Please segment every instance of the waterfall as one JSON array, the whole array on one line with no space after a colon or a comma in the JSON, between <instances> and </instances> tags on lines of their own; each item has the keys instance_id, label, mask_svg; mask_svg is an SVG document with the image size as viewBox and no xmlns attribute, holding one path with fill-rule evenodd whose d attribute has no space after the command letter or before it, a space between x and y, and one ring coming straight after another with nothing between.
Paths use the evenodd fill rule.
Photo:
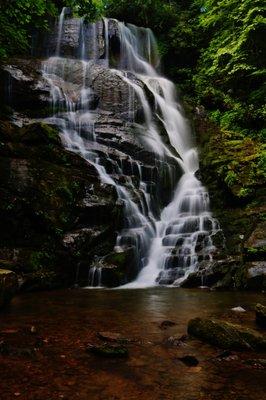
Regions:
<instances>
[{"instance_id":1,"label":"waterfall","mask_svg":"<svg viewBox=\"0 0 266 400\"><path fill-rule=\"evenodd\" d=\"M63 7L63 8L60 15L59 19L58 28L58 33L56 47L56 55L58 56L60 55L60 51L62 35L63 28L65 16L66 7Z\"/></svg>"},{"instance_id":2,"label":"waterfall","mask_svg":"<svg viewBox=\"0 0 266 400\"><path fill-rule=\"evenodd\" d=\"M99 48L97 41L97 24L91 24L88 30L84 20L80 19L79 36L79 53L76 60L59 57L61 43L64 32L64 19L65 13L64 8L59 19L56 55L43 62L43 76L49 84L54 114L48 121L59 127L65 147L81 156L95 167L102 182L115 187L118 197L124 206L124 227L118 235L114 251L119 252L129 245L133 247L138 274L134 282L129 283L123 287L143 287L161 284L170 284L179 285L189 273L195 271L202 260L211 260L215 248L212 243L211 236L220 229L217 221L211 216L208 193L194 174L198 169L198 154L192 143L190 128L176 97L174 84L157 73L159 60L156 42L151 30L115 21L119 33L120 53L116 68L108 70L111 54L109 32L109 20L104 18L104 63L98 58ZM142 175L142 163L121 154L120 160L110 159L108 154L99 156L100 134L95 135L95 126L96 114L90 107L93 91L89 84L91 71L98 63L124 82L128 88L128 120L132 122L139 134L142 145L155 156L157 165L168 174L173 191L171 199L165 207L158 212L159 199L152 191ZM89 284L93 286L101 286L102 269L92 266L89 273ZM82 71L82 81L75 85L75 91L69 89L68 76L76 74L77 69ZM144 120L142 124L134 123L135 99L141 104ZM125 175L125 162L131 166L132 174L126 177L126 183L122 185L120 177ZM94 48L87 50L86 31L90 32L90 42ZM183 173L178 183L175 176L175 169L182 169ZM111 172L106 169L106 160L113 164L113 168ZM137 183L131 178L134 174L137 178Z\"/></svg>"}]
</instances>

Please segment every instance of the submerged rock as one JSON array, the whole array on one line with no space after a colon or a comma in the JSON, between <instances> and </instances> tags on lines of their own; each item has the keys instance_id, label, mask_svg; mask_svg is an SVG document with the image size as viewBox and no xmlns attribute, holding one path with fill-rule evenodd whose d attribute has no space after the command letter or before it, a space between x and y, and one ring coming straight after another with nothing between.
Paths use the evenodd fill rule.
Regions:
<instances>
[{"instance_id":1,"label":"submerged rock","mask_svg":"<svg viewBox=\"0 0 266 400\"><path fill-rule=\"evenodd\" d=\"M179 360L185 364L186 365L190 367L194 367L198 365L199 363L198 359L195 357L190 355L186 355L186 356L178 358L178 360Z\"/></svg>"},{"instance_id":2,"label":"submerged rock","mask_svg":"<svg viewBox=\"0 0 266 400\"><path fill-rule=\"evenodd\" d=\"M126 358L130 355L128 350L125 346L116 344L104 344L102 345L88 345L87 350L87 352L93 353L93 354L109 358Z\"/></svg>"},{"instance_id":3,"label":"submerged rock","mask_svg":"<svg viewBox=\"0 0 266 400\"><path fill-rule=\"evenodd\" d=\"M258 333L256 331L226 322L207 319L196 318L189 321L188 326L188 333L208 343L225 349L240 350L254 349L259 350L266 350L266 338Z\"/></svg>"},{"instance_id":4,"label":"submerged rock","mask_svg":"<svg viewBox=\"0 0 266 400\"><path fill-rule=\"evenodd\" d=\"M176 323L172 321L168 320L164 320L166 321L162 321L159 326L160 328L160 329L164 330L170 327L172 327L176 325Z\"/></svg>"}]
</instances>

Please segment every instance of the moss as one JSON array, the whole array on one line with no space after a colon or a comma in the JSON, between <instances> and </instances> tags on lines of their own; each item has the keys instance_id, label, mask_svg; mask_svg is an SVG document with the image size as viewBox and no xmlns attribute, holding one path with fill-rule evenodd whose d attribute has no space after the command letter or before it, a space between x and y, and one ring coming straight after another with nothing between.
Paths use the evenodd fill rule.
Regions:
<instances>
[{"instance_id":1,"label":"moss","mask_svg":"<svg viewBox=\"0 0 266 400\"><path fill-rule=\"evenodd\" d=\"M255 331L250 329L246 328L226 322L221 321L217 321L206 319L196 318L189 321L188 326L188 333L211 344L225 349L240 350L251 349L262 350L266 350L266 338Z\"/></svg>"}]
</instances>

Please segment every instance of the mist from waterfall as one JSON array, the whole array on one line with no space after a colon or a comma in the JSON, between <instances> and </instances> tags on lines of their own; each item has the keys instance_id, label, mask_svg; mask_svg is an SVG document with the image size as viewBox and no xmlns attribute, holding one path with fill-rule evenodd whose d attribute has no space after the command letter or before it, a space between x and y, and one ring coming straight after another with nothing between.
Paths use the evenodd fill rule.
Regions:
<instances>
[{"instance_id":1,"label":"mist from waterfall","mask_svg":"<svg viewBox=\"0 0 266 400\"><path fill-rule=\"evenodd\" d=\"M118 30L120 46L119 57L116 67L110 68L110 52L109 19L103 19L105 53L100 59L97 39L99 24L95 23L87 25L83 19L78 20L80 51L77 57L83 72L82 84L77 89L76 94L68 91L67 74L75 73L73 60L61 56L61 45L64 28L65 9L59 17L57 42L55 54L43 63L43 76L49 84L54 113L50 121L59 127L64 145L70 150L80 155L95 167L102 182L115 187L119 199L124 205L124 227L118 235L115 249L117 253L130 244L134 249L134 257L139 273L134 281L124 285L125 289L152 286L159 284L170 284L179 285L189 273L197 269L200 261L211 260L214 249L211 236L220 229L218 223L210 213L208 192L195 175L199 167L197 151L193 144L190 126L177 99L174 84L158 74L159 59L156 41L151 30L120 22L116 22ZM123 157L117 162L111 161L115 164L113 173L108 173L98 153L99 139L95 133L95 115L90 108L93 92L89 82L90 71L93 65L97 63L112 72L128 85L128 118L140 133L142 145L156 156L163 169L169 159L183 172L181 179L177 181L175 172L169 167L168 171L170 180L175 185L170 202L157 214L155 210L159 201L152 194L149 187L143 178L141 163L131 159L132 170L138 179L138 184L134 183L131 177L127 177L126 185L121 185L119 177L123 175ZM92 266L89 275L89 285L101 286L101 268ZM136 98L143 108L144 123L134 122L134 110ZM89 41L85 38L89 30Z\"/></svg>"}]
</instances>

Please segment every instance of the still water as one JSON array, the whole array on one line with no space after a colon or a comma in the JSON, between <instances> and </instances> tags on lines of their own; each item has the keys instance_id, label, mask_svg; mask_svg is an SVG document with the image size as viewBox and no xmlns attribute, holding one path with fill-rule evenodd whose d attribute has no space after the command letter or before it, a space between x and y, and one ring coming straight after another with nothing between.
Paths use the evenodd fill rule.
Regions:
<instances>
[{"instance_id":1,"label":"still water","mask_svg":"<svg viewBox=\"0 0 266 400\"><path fill-rule=\"evenodd\" d=\"M16 297L8 309L1 314L0 331L0 339L8 342L15 346L33 347L36 339L42 342L32 357L18 355L0 356L0 387L3 400L18 398L28 400L78 399L91 400L131 400L141 398L145 400L181 400L236 399L240 400L263 399L266 388L265 370L247 366L244 361L251 358L265 358L265 355L252 353L234 353L227 359L218 358L222 351L193 339L186 340L182 346L172 347L165 344L170 336L180 337L185 334L188 320L195 317L219 317L255 328L254 313L250 310L258 302L265 303L265 298L263 294L237 292L218 292L169 288L155 288L132 290L71 290L26 294ZM97 331L120 332L124 337L134 340L129 345L129 358L125 360L116 360L100 358L86 352L87 343L98 343ZM187 355L194 355L200 363L194 367L189 367L178 359ZM171 320L177 324L172 327L161 329L160 325L163 320ZM242 306L248 312L241 314L232 313L231 307ZM31 326L36 327L36 333L30 333Z\"/></svg>"}]
</instances>

